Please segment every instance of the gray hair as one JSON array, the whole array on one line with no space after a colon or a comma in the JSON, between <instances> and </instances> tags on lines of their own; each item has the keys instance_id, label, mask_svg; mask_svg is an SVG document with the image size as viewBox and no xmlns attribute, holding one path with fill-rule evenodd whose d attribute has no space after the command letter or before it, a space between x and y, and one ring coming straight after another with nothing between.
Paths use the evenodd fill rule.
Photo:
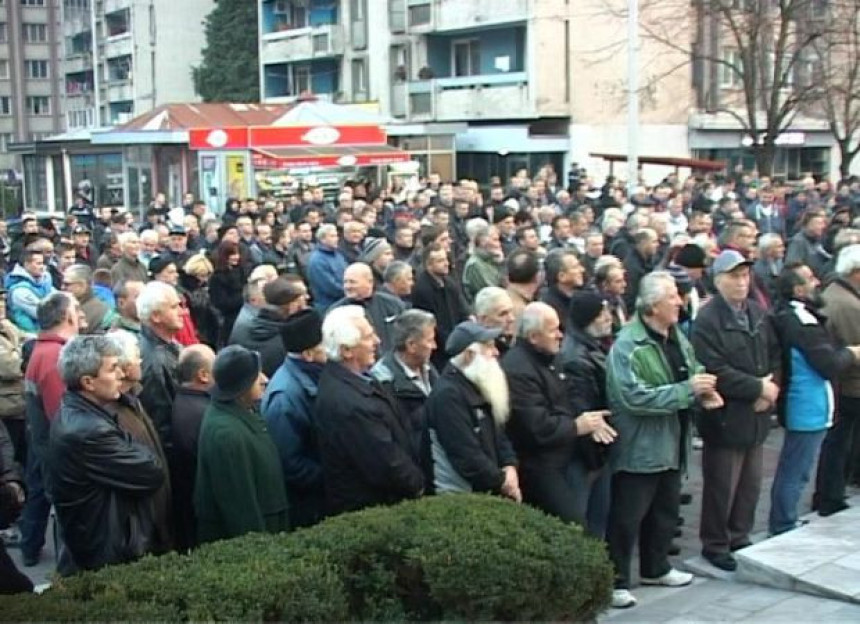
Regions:
<instances>
[{"instance_id":1,"label":"gray hair","mask_svg":"<svg viewBox=\"0 0 860 624\"><path fill-rule=\"evenodd\" d=\"M129 331L121 329L117 329L108 333L107 337L113 340L121 351L119 358L120 364L128 364L131 360L132 354L136 353L140 358L140 345L137 337Z\"/></svg>"},{"instance_id":2,"label":"gray hair","mask_svg":"<svg viewBox=\"0 0 860 624\"><path fill-rule=\"evenodd\" d=\"M175 294L175 288L167 283L157 281L153 281L144 285L142 290L136 301L136 306L140 323L148 324L152 313L158 310L168 301L170 294Z\"/></svg>"},{"instance_id":3,"label":"gray hair","mask_svg":"<svg viewBox=\"0 0 860 624\"><path fill-rule=\"evenodd\" d=\"M491 312L498 304L502 298L511 298L505 289L494 286L489 286L480 290L475 297L474 310L476 316L485 316Z\"/></svg>"},{"instance_id":4,"label":"gray hair","mask_svg":"<svg viewBox=\"0 0 860 624\"><path fill-rule=\"evenodd\" d=\"M152 229L146 229L140 233L139 238L141 242L146 241L157 243L159 242L158 232Z\"/></svg>"},{"instance_id":5,"label":"gray hair","mask_svg":"<svg viewBox=\"0 0 860 624\"><path fill-rule=\"evenodd\" d=\"M479 218L472 218L465 224L465 231L468 239L478 245L478 237L486 237L489 233L489 224L485 219Z\"/></svg>"},{"instance_id":6,"label":"gray hair","mask_svg":"<svg viewBox=\"0 0 860 624\"><path fill-rule=\"evenodd\" d=\"M672 291L672 289L677 289L676 282L670 273L666 271L654 271L643 277L639 286L639 292L636 301L636 311L643 315L650 315L652 310L655 305L666 298Z\"/></svg>"},{"instance_id":7,"label":"gray hair","mask_svg":"<svg viewBox=\"0 0 860 624\"><path fill-rule=\"evenodd\" d=\"M89 266L82 264L75 264L66 268L64 272L64 277L72 280L85 282L91 286L92 285L93 271Z\"/></svg>"},{"instance_id":8,"label":"gray hair","mask_svg":"<svg viewBox=\"0 0 860 624\"><path fill-rule=\"evenodd\" d=\"M429 326L436 326L436 321L435 317L432 313L415 308L406 310L397 316L393 323L393 342L395 351L405 351L407 342L421 337L425 329Z\"/></svg>"},{"instance_id":9,"label":"gray hair","mask_svg":"<svg viewBox=\"0 0 860 624\"><path fill-rule=\"evenodd\" d=\"M760 238L758 243L758 247L759 253L764 253L777 243L782 242L782 238L779 234L773 233L764 233Z\"/></svg>"},{"instance_id":10,"label":"gray hair","mask_svg":"<svg viewBox=\"0 0 860 624\"><path fill-rule=\"evenodd\" d=\"M70 308L73 306L75 301L72 295L66 292L54 292L40 302L37 308L37 320L40 330L52 330L65 322Z\"/></svg>"},{"instance_id":11,"label":"gray hair","mask_svg":"<svg viewBox=\"0 0 860 624\"><path fill-rule=\"evenodd\" d=\"M860 229L852 228L843 228L834 236L833 247L836 253L840 252L843 248L860 242Z\"/></svg>"},{"instance_id":12,"label":"gray hair","mask_svg":"<svg viewBox=\"0 0 860 624\"><path fill-rule=\"evenodd\" d=\"M356 326L355 321L366 317L364 308L357 305L347 305L329 310L322 324L322 331L323 345L329 360L339 363L342 359L341 348L353 348L361 341L361 332Z\"/></svg>"},{"instance_id":13,"label":"gray hair","mask_svg":"<svg viewBox=\"0 0 860 624\"><path fill-rule=\"evenodd\" d=\"M516 338L527 340L532 333L542 331L548 315L550 312L555 313L554 309L546 303L538 302L533 302L526 305L516 325Z\"/></svg>"},{"instance_id":14,"label":"gray hair","mask_svg":"<svg viewBox=\"0 0 860 624\"><path fill-rule=\"evenodd\" d=\"M139 236L135 232L131 231L127 231L122 233L118 235L118 241L121 248L125 248L126 245L130 242L139 242L140 240Z\"/></svg>"},{"instance_id":15,"label":"gray hair","mask_svg":"<svg viewBox=\"0 0 860 624\"><path fill-rule=\"evenodd\" d=\"M122 357L122 350L118 342L105 335L83 335L74 337L63 346L60 352L58 364L58 370L64 383L69 390L79 390L81 386L80 381L82 377L87 376L96 377L102 365L103 357Z\"/></svg>"},{"instance_id":16,"label":"gray hair","mask_svg":"<svg viewBox=\"0 0 860 624\"><path fill-rule=\"evenodd\" d=\"M856 271L860 270L860 244L855 243L843 248L839 253L836 264L836 273L841 276L846 277L850 275Z\"/></svg>"},{"instance_id":17,"label":"gray hair","mask_svg":"<svg viewBox=\"0 0 860 624\"><path fill-rule=\"evenodd\" d=\"M386 268L383 275L383 279L385 283L390 283L398 279L408 271L412 271L412 267L406 262L399 260L393 260Z\"/></svg>"},{"instance_id":18,"label":"gray hair","mask_svg":"<svg viewBox=\"0 0 860 624\"><path fill-rule=\"evenodd\" d=\"M337 233L337 227L333 224L324 224L318 227L316 237L317 241L321 241L324 237L333 232Z\"/></svg>"}]
</instances>

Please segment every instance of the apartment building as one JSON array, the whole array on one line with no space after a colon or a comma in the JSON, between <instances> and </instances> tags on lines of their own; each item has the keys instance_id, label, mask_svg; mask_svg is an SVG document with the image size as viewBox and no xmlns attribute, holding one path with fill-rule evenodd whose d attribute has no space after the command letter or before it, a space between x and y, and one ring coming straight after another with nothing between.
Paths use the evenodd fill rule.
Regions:
<instances>
[{"instance_id":1,"label":"apartment building","mask_svg":"<svg viewBox=\"0 0 860 624\"><path fill-rule=\"evenodd\" d=\"M65 122L69 130L121 124L155 107L168 102L191 102L199 100L191 76L192 67L199 64L205 41L203 21L214 7L214 0L63 0L63 95L65 102Z\"/></svg>"},{"instance_id":2,"label":"apartment building","mask_svg":"<svg viewBox=\"0 0 860 624\"><path fill-rule=\"evenodd\" d=\"M60 0L0 0L0 175L17 168L17 158L7 152L8 144L30 141L61 131L63 126L61 92L62 88L61 9Z\"/></svg>"}]
</instances>

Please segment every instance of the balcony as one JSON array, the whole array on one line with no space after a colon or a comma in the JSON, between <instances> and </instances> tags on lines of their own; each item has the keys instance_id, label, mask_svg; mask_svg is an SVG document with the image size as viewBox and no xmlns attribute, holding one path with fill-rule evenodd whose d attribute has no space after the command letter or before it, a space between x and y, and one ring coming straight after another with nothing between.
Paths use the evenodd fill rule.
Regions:
<instances>
[{"instance_id":1,"label":"balcony","mask_svg":"<svg viewBox=\"0 0 860 624\"><path fill-rule=\"evenodd\" d=\"M410 121L448 121L487 120L536 117L530 98L528 81L525 71L509 73L435 79L408 83L408 113Z\"/></svg>"},{"instance_id":2,"label":"balcony","mask_svg":"<svg viewBox=\"0 0 860 624\"><path fill-rule=\"evenodd\" d=\"M63 68L66 74L72 74L89 71L93 70L93 63L92 54L88 52L71 54L63 60Z\"/></svg>"},{"instance_id":3,"label":"balcony","mask_svg":"<svg viewBox=\"0 0 860 624\"><path fill-rule=\"evenodd\" d=\"M130 32L110 37L104 40L104 43L100 45L103 57L109 59L121 56L131 56L133 52L133 39Z\"/></svg>"},{"instance_id":4,"label":"balcony","mask_svg":"<svg viewBox=\"0 0 860 624\"><path fill-rule=\"evenodd\" d=\"M479 28L517 22L526 22L530 16L534 0L473 0L466 2L459 0L406 0L406 22L410 31L418 33L452 31ZM399 22L399 8L394 10Z\"/></svg>"},{"instance_id":5,"label":"balcony","mask_svg":"<svg viewBox=\"0 0 860 624\"><path fill-rule=\"evenodd\" d=\"M134 90L130 80L119 80L110 82L106 84L107 100L110 102L114 102L133 101L134 97Z\"/></svg>"},{"instance_id":6,"label":"balcony","mask_svg":"<svg viewBox=\"0 0 860 624\"><path fill-rule=\"evenodd\" d=\"M268 64L340 56L344 54L344 40L342 27L338 24L327 24L318 26L288 30L267 34L262 37L261 63Z\"/></svg>"}]
</instances>

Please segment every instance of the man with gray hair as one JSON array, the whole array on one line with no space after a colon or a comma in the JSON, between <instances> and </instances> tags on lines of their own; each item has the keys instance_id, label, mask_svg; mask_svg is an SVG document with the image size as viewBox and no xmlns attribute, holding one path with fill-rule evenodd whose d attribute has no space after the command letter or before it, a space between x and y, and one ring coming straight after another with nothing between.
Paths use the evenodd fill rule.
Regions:
<instances>
[{"instance_id":1,"label":"man with gray hair","mask_svg":"<svg viewBox=\"0 0 860 624\"><path fill-rule=\"evenodd\" d=\"M754 274L762 285L766 288L769 299L774 302L778 297L776 282L784 266L785 244L781 235L774 233L764 233L758 241L758 253L753 268Z\"/></svg>"},{"instance_id":2,"label":"man with gray hair","mask_svg":"<svg viewBox=\"0 0 860 624\"><path fill-rule=\"evenodd\" d=\"M411 307L412 291L415 283L414 279L412 266L408 263L400 260L394 260L386 268L383 275L383 284L379 289L379 291L397 298L407 307Z\"/></svg>"},{"instance_id":3,"label":"man with gray hair","mask_svg":"<svg viewBox=\"0 0 860 624\"><path fill-rule=\"evenodd\" d=\"M116 313L108 305L94 294L93 287L93 273L89 266L82 264L76 264L67 268L63 276L63 290L73 295L78 301L86 319L86 329L82 329L82 333L96 334L105 332L112 326Z\"/></svg>"},{"instance_id":4,"label":"man with gray hair","mask_svg":"<svg viewBox=\"0 0 860 624\"><path fill-rule=\"evenodd\" d=\"M343 276L347 266L347 261L338 248L338 234L336 226L332 224L322 224L317 231L317 246L311 253L308 260L307 273L308 283L310 287L314 306L320 313L324 313L332 304L343 296Z\"/></svg>"},{"instance_id":5,"label":"man with gray hair","mask_svg":"<svg viewBox=\"0 0 860 624\"><path fill-rule=\"evenodd\" d=\"M119 283L114 286L113 293L116 303L116 315L114 319L112 329L120 329L128 331L139 336L141 329L136 304L137 299L141 292L145 282L130 280Z\"/></svg>"},{"instance_id":6,"label":"man with gray hair","mask_svg":"<svg viewBox=\"0 0 860 624\"><path fill-rule=\"evenodd\" d=\"M328 360L320 377L314 415L324 476L328 512L336 514L382 504L393 504L405 499L418 497L424 492L425 484L420 464L420 450L416 447L393 400L369 374L376 360L375 354L379 341L361 306L348 305L331 310L322 324L323 343Z\"/></svg>"},{"instance_id":7,"label":"man with gray hair","mask_svg":"<svg viewBox=\"0 0 860 624\"><path fill-rule=\"evenodd\" d=\"M114 286L130 281L147 282L149 277L147 267L140 259L141 245L140 237L134 232L123 232L118 238L121 253L120 257L111 269L111 280Z\"/></svg>"},{"instance_id":8,"label":"man with gray hair","mask_svg":"<svg viewBox=\"0 0 860 624\"><path fill-rule=\"evenodd\" d=\"M612 604L614 608L628 608L637 603L630 591L630 566L635 544L639 541L641 582L646 585L683 586L692 582L694 575L674 569L667 560L679 513L681 475L691 448L691 427L681 425L689 420L689 411L697 401L710 408L721 407L722 399L716 391L716 377L705 373L697 361L692 347L677 326L682 301L671 273L652 272L641 280L635 316L620 331L610 351L607 366L607 390L614 428L618 431L618 455L613 464L612 496L607 541L616 576Z\"/></svg>"},{"instance_id":9,"label":"man with gray hair","mask_svg":"<svg viewBox=\"0 0 860 624\"><path fill-rule=\"evenodd\" d=\"M172 451L171 424L172 420L172 408L176 392L176 369L181 346L174 340L183 325L179 296L174 287L163 282L155 281L146 284L136 302L141 328L140 340L143 363L142 377L143 381L139 399L158 430L162 445L169 458Z\"/></svg>"},{"instance_id":10,"label":"man with gray hair","mask_svg":"<svg viewBox=\"0 0 860 624\"><path fill-rule=\"evenodd\" d=\"M502 248L498 229L493 226L479 228L474 237L474 249L466 262L462 277L464 293L472 301L481 289L490 286L501 286L503 277L504 254Z\"/></svg>"},{"instance_id":11,"label":"man with gray hair","mask_svg":"<svg viewBox=\"0 0 860 624\"><path fill-rule=\"evenodd\" d=\"M421 460L428 486L432 481L432 464L424 410L424 404L436 383L439 375L429 360L436 349L436 321L432 313L412 308L401 313L393 322L393 348L380 359L371 370L371 374L396 401L400 412L406 419L414 446L420 449Z\"/></svg>"},{"instance_id":12,"label":"man with gray hair","mask_svg":"<svg viewBox=\"0 0 860 624\"><path fill-rule=\"evenodd\" d=\"M500 287L486 287L479 292L475 298L474 311L477 322L485 327L498 329L501 331L495 341L500 357L504 356L513 343L516 319L513 302L508 292Z\"/></svg>"},{"instance_id":13,"label":"man with gray hair","mask_svg":"<svg viewBox=\"0 0 860 624\"><path fill-rule=\"evenodd\" d=\"M62 381L67 387L58 416L51 428L48 457L48 471L51 493L68 556L61 559L58 571L64 575L130 561L148 553L152 534L152 497L165 481L166 468L148 446L135 440L121 429L116 418L107 408L120 397L123 374L120 364L121 349L117 342L106 336L81 336L71 339L62 349L58 365ZM129 526L138 528L129 533Z\"/></svg>"},{"instance_id":14,"label":"man with gray hair","mask_svg":"<svg viewBox=\"0 0 860 624\"><path fill-rule=\"evenodd\" d=\"M658 235L652 228L642 228L632 237L633 246L626 256L621 258L625 267L627 280L627 288L624 295L626 308L630 310L634 308L639 284L642 278L656 268L660 243Z\"/></svg>"},{"instance_id":15,"label":"man with gray hair","mask_svg":"<svg viewBox=\"0 0 860 624\"><path fill-rule=\"evenodd\" d=\"M574 484L568 477L569 466L575 455L579 436L590 436L598 442L609 445L616 437L615 431L604 421L610 414L605 410L595 410L576 415L572 411L564 372L553 363L560 350L562 333L557 312L548 304L534 301L525 307L518 324L517 341L501 361L510 392L511 418L506 429L520 461L521 485L525 501L562 520L586 526L585 510L578 503Z\"/></svg>"},{"instance_id":16,"label":"man with gray hair","mask_svg":"<svg viewBox=\"0 0 860 624\"><path fill-rule=\"evenodd\" d=\"M845 501L846 474L851 479L860 479L860 367L856 363L842 375L839 385L838 409L833 426L828 432L822 444L816 480L815 507L820 515L827 516L847 508ZM824 304L823 313L827 318L827 329L837 343L851 345L860 343L860 243L844 247L839 253L836 264L836 277L823 291L821 297Z\"/></svg>"},{"instance_id":17,"label":"man with gray hair","mask_svg":"<svg viewBox=\"0 0 860 624\"><path fill-rule=\"evenodd\" d=\"M495 341L501 330L488 328L472 321L465 321L457 326L448 338L445 347L451 360L428 398L426 408L434 471L434 486L437 493L460 492L486 492L504 496L518 502L522 500L517 470L517 458L504 430L510 414L510 405L505 375L499 364Z\"/></svg>"}]
</instances>

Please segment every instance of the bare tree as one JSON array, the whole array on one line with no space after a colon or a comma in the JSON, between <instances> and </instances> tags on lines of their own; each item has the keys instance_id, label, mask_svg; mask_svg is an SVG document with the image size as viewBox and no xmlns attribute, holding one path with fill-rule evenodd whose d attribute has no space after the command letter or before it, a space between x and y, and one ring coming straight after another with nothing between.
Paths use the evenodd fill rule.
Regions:
<instances>
[{"instance_id":1,"label":"bare tree","mask_svg":"<svg viewBox=\"0 0 860 624\"><path fill-rule=\"evenodd\" d=\"M755 158L758 170L763 175L771 175L778 138L791 124L797 114L811 110L810 104L820 101L820 86L805 78L810 60L818 57L815 46L830 31L832 20L814 18L831 4L825 0L689 0L640 0L640 27L644 37L674 52L686 55L688 68L691 63L698 108L710 113L723 113L736 120ZM623 0L602 0L615 16L627 16Z\"/></svg>"}]
</instances>

